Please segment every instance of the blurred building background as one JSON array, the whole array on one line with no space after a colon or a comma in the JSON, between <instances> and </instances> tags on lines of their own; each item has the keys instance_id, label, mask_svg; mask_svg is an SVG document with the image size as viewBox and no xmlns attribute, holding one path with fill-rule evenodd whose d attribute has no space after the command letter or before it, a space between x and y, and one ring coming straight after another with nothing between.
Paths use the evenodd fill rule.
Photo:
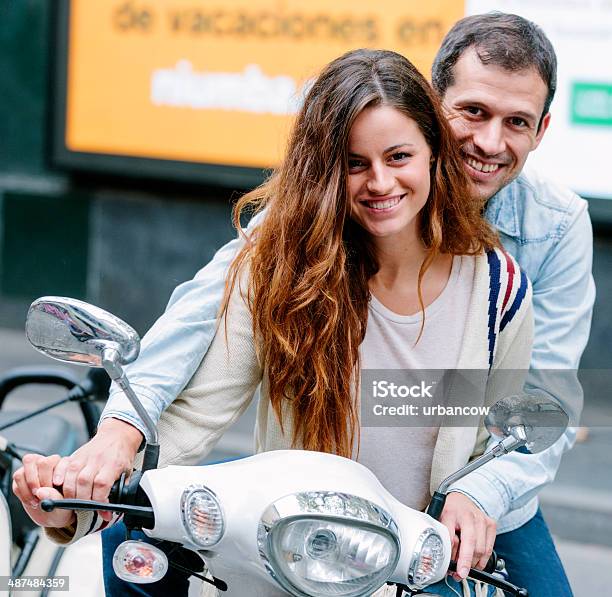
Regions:
<instances>
[{"instance_id":1,"label":"blurred building background","mask_svg":"<svg viewBox=\"0 0 612 597\"><path fill-rule=\"evenodd\" d=\"M98 71L107 63L101 41L84 36L103 28L96 22L91 30L83 16L81 38L72 32L75 49L65 52L70 33L61 27L68 1L25 0L0 4L0 326L21 329L30 300L45 294L65 294L85 299L113 311L144 332L163 309L173 288L194 274L234 232L230 223L231 199L262 177L261 169L203 165L185 160L140 160L125 152L104 163L105 151L66 151L68 97L65 71L68 57L76 64L74 79L97 97L109 98L105 117L112 118L121 110L124 87L104 91L107 74ZM608 368L612 362L612 304L607 300L612 286L612 239L608 232L612 191L612 171L600 166L597 176L607 182L607 198L590 195L595 229L594 271L598 290L591 340L583 358L584 368ZM138 36L155 15L154 9L174 3L101 0L94 3L73 2L74 7L103 6L118 32L132 22ZM449 24L466 9L460 0L433 1L432 15L446 3L454 8L444 21L425 20L419 27L411 23L417 59L425 65ZM216 137L207 130L172 129L168 126L151 145L151 151L159 151L172 142L197 143L200 137L205 152L221 138L237 133L219 131ZM568 147L559 152L588 167L599 160L609 160L610 153L590 151L590 147ZM98 63L76 61L91 44L94 53L100 44ZM593 129L612 151L612 127ZM123 129L96 133L119 144ZM563 124L554 104L550 135ZM211 2L179 2L174 5L206 8ZM343 40L327 51L332 55L352 42ZM134 60L133 47L126 43L125 60ZM560 178L575 169L560 166L557 170ZM87 78L78 79L78 69L89 67ZM360 38L356 33L354 43L367 41L367 30ZM87 111L86 99L72 111ZM321 35L334 33L329 27L317 30ZM185 26L195 27L197 12ZM251 161L257 161L258 139ZM157 61L173 64L162 55ZM95 105L89 120L97 118ZM555 101L563 101L561 88ZM133 110L128 116L139 118Z\"/></svg>"},{"instance_id":2,"label":"blurred building background","mask_svg":"<svg viewBox=\"0 0 612 597\"><path fill-rule=\"evenodd\" d=\"M162 123L147 138L151 152L129 147L130 139L116 152L89 143L68 127L78 125L80 96L87 108L87 97L119 97L132 84L129 73L118 78L116 88L108 88L110 58L99 48L98 62L75 61L72 84L67 79L67 57L78 50L85 57L103 43L91 34L105 25L84 14L85 8L107 9L116 32L133 35L125 45L125 61L131 63L145 37L164 24L174 29L168 35L186 34L185 44L208 43L203 33L230 26L206 20L206 8L221 2L80 0L72 3L81 34L66 28L68 0L3 0L0 5L0 369L33 358L30 352L22 347L20 332L31 300L43 295L68 295L95 303L126 320L142 334L162 312L173 288L188 279L234 234L230 221L232 199L263 178L262 167L268 165L268 156L258 161L257 144L250 156L240 155L224 164L212 149L226 135L223 127L212 129L200 121L190 136L190 122ZM573 82L573 90L559 88L549 137L563 156L556 161L542 149L542 167L563 181L583 167L591 187L579 180L573 188L589 199L595 229L594 274L597 290L591 338L582 360L582 368L612 370L612 62L600 63L597 76L587 75L591 83ZM558 484L553 486L547 496L548 514L555 534L577 543L568 544L566 562L571 566L580 551L590 554L575 573L586 571L593 580L592 564L612 552L588 551L585 544L612 546L612 457L610 429L593 429L590 438L565 458ZM409 58L412 43L422 69L450 24L466 12L492 8L518 12L523 5L527 16L538 10L552 10L550 2L440 0L432 3L424 19L405 20L397 30ZM377 39L369 15L382 3L364 3L364 19L349 22L350 2L338 2L336 19L303 24L288 20L279 26L304 28L296 43L308 47L303 30L319 37L312 42L322 56L337 56L348 44ZM553 135L556 126L563 135L570 125L557 115L557 101L564 110L570 94L584 91L585 85L610 100L580 133L593 135L582 146ZM571 34L587 55L606 43L611 56L612 38L593 34L593 28L612 24L612 8L609 2L560 2L555 10L600 10L590 29L577 19L571 32L557 23L550 37ZM586 404L597 412L611 413L611 397L602 393ZM182 141L193 149L191 156L212 155L212 167L179 152ZM276 137L260 148L262 157L283 146ZM264 24L244 24L248 55L256 43L246 35ZM217 32L220 44L236 45L236 36ZM175 57L154 56L166 69L174 69ZM108 129L106 137L119 143L123 131ZM105 116L111 120L121 103L109 103ZM273 21L266 21L266 35L280 34ZM211 146L198 153L198 135ZM258 128L245 121L244 130L257 133ZM248 7L258 3L238 2L222 4ZM288 11L296 2L275 3ZM176 13L157 14L176 4ZM145 117L130 105L132 118ZM322 51L325 36L336 36ZM66 116L69 107L77 112L72 120ZM90 121L97 118L94 99ZM588 58L583 59L584 69L592 68ZM104 128L91 129L104 138ZM244 70L244 77L262 74ZM441 21L433 15L446 11Z\"/></svg>"},{"instance_id":3,"label":"blurred building background","mask_svg":"<svg viewBox=\"0 0 612 597\"><path fill-rule=\"evenodd\" d=\"M22 328L29 301L43 294L65 294L89 300L121 315L143 333L162 311L174 286L189 278L213 256L215 250L233 234L230 218L231 198L262 177L257 168L212 168L182 160L140 160L121 154L108 167L96 161L96 151L91 151L90 169L77 161L83 154L77 151L70 167L60 166L57 147L69 133L66 122L56 116L67 110L65 70L68 54L79 69L91 66L88 78L73 78L98 96L104 96L104 75L95 70L107 62L103 54L97 63L78 64L75 55L87 43L95 50L98 40L61 29L66 1L27 0L1 3L0 12L0 326ZM598 290L591 341L582 361L586 368L607 368L612 362L612 306L607 299L612 281L612 242L607 229L607 200L595 196L593 213L596 232L594 267ZM101 0L95 3L73 2L74 7L104 6L117 31L133 22L137 32L156 16L154 9L173 3ZM418 51L423 52L423 38L428 44L423 62L435 49L447 24L429 20L420 28ZM207 137L201 143L215 144L208 131L197 130L188 140L184 128L176 133L179 142L193 142L192 136ZM453 5L448 23L464 10L463 1L431 3ZM157 150L169 144L174 132L167 129L152 149ZM571 147L564 151L575 159L590 149ZM612 197L612 173L609 168L599 174L609 182L607 193ZM206 8L210 2L177 3L176 7ZM612 150L612 127L595 131L605 136ZM164 163L190 167L186 173L178 167L165 174ZM121 100L107 105L107 113L120 110ZM107 139L121 138L122 130L108 130ZM551 133L562 120L554 112ZM64 54L70 34L75 48ZM589 163L599 158L594 151L585 161ZM116 88L111 93L119 97L126 89ZM196 17L192 15L188 25L195 27ZM89 25L81 18L83 30ZM331 34L329 28L317 31ZM367 41L362 35L354 41ZM133 50L126 42L126 53ZM102 28L98 23L92 31Z\"/></svg>"},{"instance_id":4,"label":"blurred building background","mask_svg":"<svg viewBox=\"0 0 612 597\"><path fill-rule=\"evenodd\" d=\"M54 72L58 58L55 40L57 22L56 3L45 0L28 0L24 2L2 2L0 10L0 326L22 329L28 305L33 298L46 294L70 295L99 304L130 321L140 332L144 332L163 310L172 289L180 282L190 278L233 233L230 219L232 188L182 184L163 180L140 179L137 175L122 178L104 173L70 172L53 166L51 156L54 130L52 114L56 88Z\"/></svg>"}]
</instances>

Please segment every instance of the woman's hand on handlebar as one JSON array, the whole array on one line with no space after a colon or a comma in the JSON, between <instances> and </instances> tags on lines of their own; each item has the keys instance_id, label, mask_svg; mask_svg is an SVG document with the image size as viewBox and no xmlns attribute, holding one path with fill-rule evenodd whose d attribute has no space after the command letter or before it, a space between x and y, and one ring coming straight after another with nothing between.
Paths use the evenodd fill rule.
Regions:
<instances>
[{"instance_id":1,"label":"woman's hand on handlebar","mask_svg":"<svg viewBox=\"0 0 612 597\"><path fill-rule=\"evenodd\" d=\"M58 509L51 512L44 512L40 507L40 501L44 499L63 499L62 494L56 489L51 487L53 471L60 459L59 454L47 457L36 454L28 454L23 457L23 466L14 473L12 487L14 494L18 497L27 513L34 522L40 526L62 528L74 523L75 517L74 511Z\"/></svg>"},{"instance_id":2,"label":"woman's hand on handlebar","mask_svg":"<svg viewBox=\"0 0 612 597\"><path fill-rule=\"evenodd\" d=\"M136 454L143 438L142 433L135 427L123 421L108 417L101 423L97 433L92 439L74 452L71 456L62 458L56 465L52 479L53 485L62 487L63 496L67 499L82 499L106 502L113 483L125 472L131 472ZM105 520L111 520L112 512L99 512Z\"/></svg>"},{"instance_id":3,"label":"woman's hand on handlebar","mask_svg":"<svg viewBox=\"0 0 612 597\"><path fill-rule=\"evenodd\" d=\"M450 492L447 497L440 521L448 528L452 543L452 559L457 561L457 572L453 577L458 580L466 577L470 567L482 570L484 569L493 550L496 536L496 522L489 517L468 497L458 492Z\"/></svg>"}]
</instances>

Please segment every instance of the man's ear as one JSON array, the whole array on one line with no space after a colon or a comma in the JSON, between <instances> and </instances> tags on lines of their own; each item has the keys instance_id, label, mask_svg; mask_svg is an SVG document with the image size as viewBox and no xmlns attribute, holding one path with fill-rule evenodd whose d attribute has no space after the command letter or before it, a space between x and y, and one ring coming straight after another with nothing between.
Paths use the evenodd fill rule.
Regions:
<instances>
[{"instance_id":1,"label":"man's ear","mask_svg":"<svg viewBox=\"0 0 612 597\"><path fill-rule=\"evenodd\" d=\"M551 117L551 113L549 111L542 119L540 127L536 135L535 140L535 144L533 149L536 149L539 145L549 125Z\"/></svg>"}]
</instances>

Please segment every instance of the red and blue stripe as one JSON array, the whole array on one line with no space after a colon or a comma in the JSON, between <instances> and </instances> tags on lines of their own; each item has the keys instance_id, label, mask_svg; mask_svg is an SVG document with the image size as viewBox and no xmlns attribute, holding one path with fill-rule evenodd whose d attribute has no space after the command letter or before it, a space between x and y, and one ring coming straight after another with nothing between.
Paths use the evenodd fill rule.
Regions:
<instances>
[{"instance_id":1,"label":"red and blue stripe","mask_svg":"<svg viewBox=\"0 0 612 597\"><path fill-rule=\"evenodd\" d=\"M505 268L508 277L501 305L501 320L499 326L499 332L503 331L512 320L520 308L527 294L528 281L524 272L520 271L520 285L509 307L508 306L516 280L517 270L513 259L504 249L487 251L490 282L489 286L488 313L488 335L489 367L492 367L495 350L495 346L498 332L497 328L498 304L501 292L501 281L502 267Z\"/></svg>"}]
</instances>

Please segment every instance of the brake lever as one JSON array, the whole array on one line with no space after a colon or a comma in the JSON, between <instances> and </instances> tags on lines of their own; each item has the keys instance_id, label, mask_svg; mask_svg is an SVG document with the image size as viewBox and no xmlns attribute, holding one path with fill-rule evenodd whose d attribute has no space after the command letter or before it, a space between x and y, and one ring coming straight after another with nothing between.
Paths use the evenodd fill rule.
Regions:
<instances>
[{"instance_id":1,"label":"brake lever","mask_svg":"<svg viewBox=\"0 0 612 597\"><path fill-rule=\"evenodd\" d=\"M472 568L471 567L467 578L484 582L502 590L516 597L528 597L528 590L524 588L521 588L505 580L499 578L491 574ZM449 571L456 572L456 561L451 561L449 565Z\"/></svg>"},{"instance_id":2,"label":"brake lever","mask_svg":"<svg viewBox=\"0 0 612 597\"><path fill-rule=\"evenodd\" d=\"M85 511L110 511L124 514L135 515L145 522L154 525L154 512L152 507L110 503L96 501L75 499L70 499L52 500L46 499L41 501L40 505L42 510L46 512L50 512L57 508L62 509Z\"/></svg>"}]
</instances>

